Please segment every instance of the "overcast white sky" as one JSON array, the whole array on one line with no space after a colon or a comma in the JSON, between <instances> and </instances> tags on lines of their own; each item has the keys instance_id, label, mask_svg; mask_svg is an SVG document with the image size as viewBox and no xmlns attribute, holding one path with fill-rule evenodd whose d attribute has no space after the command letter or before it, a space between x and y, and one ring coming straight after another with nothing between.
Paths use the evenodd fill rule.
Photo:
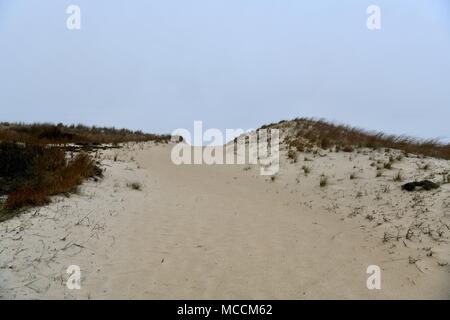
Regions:
<instances>
[{"instance_id":1,"label":"overcast white sky","mask_svg":"<svg viewBox=\"0 0 450 320\"><path fill-rule=\"evenodd\" d=\"M285 0L170 0L159 1L139 0L128 1L107 0L0 0L0 121L83 123L140 129L150 132L169 133L178 128L192 129L194 120L203 120L205 127L247 129L283 119L305 116L321 117L365 128L424 137L450 137L450 2L446 0L384 0L376 1L354 0L323 0L307 1ZM71 3L81 7L81 31L71 31L66 28L66 9ZM366 8L373 3L381 7L381 30L371 31L366 28Z\"/></svg>"}]
</instances>

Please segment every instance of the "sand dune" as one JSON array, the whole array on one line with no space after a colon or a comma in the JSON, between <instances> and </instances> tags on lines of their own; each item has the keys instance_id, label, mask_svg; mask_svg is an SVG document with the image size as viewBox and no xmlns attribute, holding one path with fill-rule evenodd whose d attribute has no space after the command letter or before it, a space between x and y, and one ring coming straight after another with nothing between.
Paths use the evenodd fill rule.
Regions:
<instances>
[{"instance_id":1,"label":"sand dune","mask_svg":"<svg viewBox=\"0 0 450 320\"><path fill-rule=\"evenodd\" d=\"M299 154L297 163L290 163L282 149L281 169L275 178L260 176L258 166L232 165L173 165L170 159L171 145L155 145L151 143L127 144L120 150L105 150L98 155L105 169L105 178L100 182L86 182L79 193L68 198L58 197L48 206L31 210L0 225L0 298L113 299L335 299L450 298L450 229L450 184L445 184L435 191L405 192L392 177L401 170L404 181L420 178L440 179L439 173L450 169L449 161L410 156L395 162L392 170L384 170L382 176L376 177L376 167L370 164L387 158L395 152L361 150L348 153L323 151L316 154ZM81 269L81 290L70 290L65 286L68 276L66 270L69 265L78 265ZM367 290L368 265L378 265L381 269L381 290ZM328 176L328 186L319 187L320 175ZM141 190L135 190L127 185L134 182L141 184ZM424 163L429 164L429 170L419 169ZM306 175L302 166L308 166L310 173Z\"/></svg>"}]
</instances>

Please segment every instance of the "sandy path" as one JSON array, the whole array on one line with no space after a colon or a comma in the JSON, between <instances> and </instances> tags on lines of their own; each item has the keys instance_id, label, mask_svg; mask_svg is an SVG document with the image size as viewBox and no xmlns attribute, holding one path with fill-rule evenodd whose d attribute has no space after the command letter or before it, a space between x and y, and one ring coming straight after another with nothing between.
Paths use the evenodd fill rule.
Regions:
<instances>
[{"instance_id":1,"label":"sandy path","mask_svg":"<svg viewBox=\"0 0 450 320\"><path fill-rule=\"evenodd\" d=\"M149 173L145 182L146 196L126 205L131 216L120 215L117 224L117 243L110 259L111 263L102 269L102 279L91 284L93 298L177 298L185 299L248 298L255 299L278 298L292 299L305 298L380 298L441 297L447 293L434 290L430 283L440 280L426 277L413 266L408 266L404 261L394 261L374 243L367 242L357 223L344 222L336 216L299 205L301 199L295 194L284 192L282 186L272 183L257 175L257 169L244 173L243 166L173 166L169 160L169 147L142 151L135 157L140 166ZM366 267L372 263L382 267L382 290L369 291L366 287Z\"/></svg>"}]
</instances>

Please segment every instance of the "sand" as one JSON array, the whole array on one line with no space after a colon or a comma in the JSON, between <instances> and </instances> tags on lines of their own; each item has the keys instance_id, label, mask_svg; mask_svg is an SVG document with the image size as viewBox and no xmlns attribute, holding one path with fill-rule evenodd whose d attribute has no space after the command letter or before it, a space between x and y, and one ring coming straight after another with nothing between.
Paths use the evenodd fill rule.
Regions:
<instances>
[{"instance_id":1,"label":"sand","mask_svg":"<svg viewBox=\"0 0 450 320\"><path fill-rule=\"evenodd\" d=\"M50 205L30 210L0 225L0 299L450 299L450 229L450 184L444 184L436 191L406 192L392 178L400 169L405 181L421 178L441 179L440 173L450 169L449 161L410 156L394 163L394 170L384 170L382 177L376 177L376 168L370 164L389 156L385 152L364 150L352 153L323 151L316 154L299 154L296 164L287 160L283 149L279 173L273 179L259 175L259 166L235 165L173 165L170 159L171 145L127 144L122 149L102 151L97 155L105 169L105 177L99 182L90 181L83 184L79 193L66 197L55 197ZM369 290L366 285L368 265L378 265L381 269L381 290ZM68 276L66 270L72 264L81 268L81 290L71 290L66 287ZM322 188L318 184L322 173L328 177L328 185ZM135 190L128 185L134 182L141 184L141 190ZM418 169L424 163L431 164L428 170ZM301 168L310 166L311 171L307 176Z\"/></svg>"}]
</instances>

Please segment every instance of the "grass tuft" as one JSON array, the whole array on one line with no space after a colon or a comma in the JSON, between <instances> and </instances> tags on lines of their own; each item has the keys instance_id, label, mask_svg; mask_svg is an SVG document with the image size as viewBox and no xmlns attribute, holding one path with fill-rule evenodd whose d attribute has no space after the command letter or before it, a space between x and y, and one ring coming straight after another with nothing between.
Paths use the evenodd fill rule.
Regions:
<instances>
[{"instance_id":1,"label":"grass tuft","mask_svg":"<svg viewBox=\"0 0 450 320\"><path fill-rule=\"evenodd\" d=\"M326 187L328 184L328 177L324 176L326 175L321 175L319 184L321 188L322 187Z\"/></svg>"},{"instance_id":2,"label":"grass tuft","mask_svg":"<svg viewBox=\"0 0 450 320\"><path fill-rule=\"evenodd\" d=\"M142 190L142 186L141 183L137 182L131 182L133 183L128 183L127 186L132 189L135 190L140 191Z\"/></svg>"},{"instance_id":3,"label":"grass tuft","mask_svg":"<svg viewBox=\"0 0 450 320\"><path fill-rule=\"evenodd\" d=\"M304 166L303 164L302 169L304 172L305 176L306 176L311 172L311 168L305 165Z\"/></svg>"},{"instance_id":4,"label":"grass tuft","mask_svg":"<svg viewBox=\"0 0 450 320\"><path fill-rule=\"evenodd\" d=\"M393 181L395 182L399 182L403 181L403 178L401 173L400 171L393 177Z\"/></svg>"}]
</instances>

